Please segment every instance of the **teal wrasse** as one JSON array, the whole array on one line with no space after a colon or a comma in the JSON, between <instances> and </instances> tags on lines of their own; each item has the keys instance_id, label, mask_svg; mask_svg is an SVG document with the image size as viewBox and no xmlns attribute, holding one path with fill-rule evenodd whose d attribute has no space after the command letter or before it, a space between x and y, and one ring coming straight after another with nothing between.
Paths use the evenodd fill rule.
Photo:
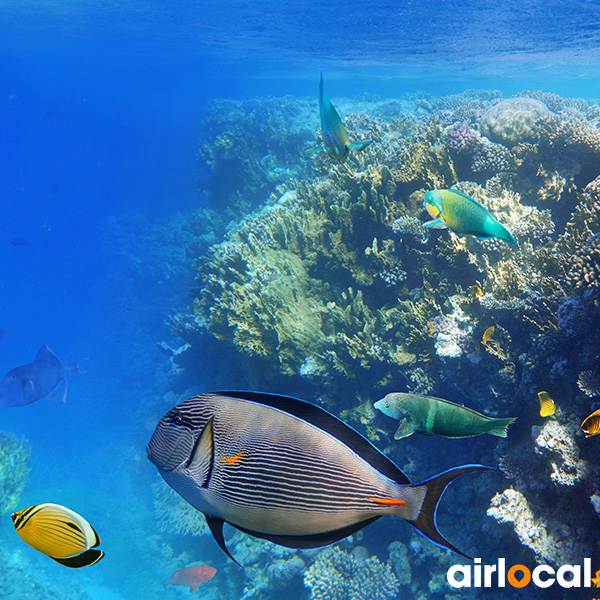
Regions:
<instances>
[{"instance_id":1,"label":"teal wrasse","mask_svg":"<svg viewBox=\"0 0 600 600\"><path fill-rule=\"evenodd\" d=\"M333 105L324 91L324 83L322 74L321 73L319 88L319 106L321 126L321 130L323 141L322 145L311 149L305 150L306 154L317 152L323 149L327 152L332 159L341 164L348 158L350 150L361 151L371 144L373 140L368 140L357 142L349 142L347 138L346 130L342 121Z\"/></svg>"},{"instance_id":2,"label":"teal wrasse","mask_svg":"<svg viewBox=\"0 0 600 600\"><path fill-rule=\"evenodd\" d=\"M32 506L14 513L11 515L15 529L22 540L35 549L45 554L60 564L72 568L78 568L95 564L104 556L104 552L95 548L100 544L100 539L97 533L85 519L73 511L61 505L46 503Z\"/></svg>"},{"instance_id":3,"label":"teal wrasse","mask_svg":"<svg viewBox=\"0 0 600 600\"><path fill-rule=\"evenodd\" d=\"M354 533L384 515L395 515L405 519L436 544L462 554L438 532L435 517L438 502L448 484L461 474L494 469L479 465L466 465L449 470L418 484L413 484L399 468L365 438L331 414L312 404L290 397L253 392L226 391L201 395L183 402L169 411L160 421L147 447L148 456L166 482L189 503L204 514L214 537L223 551L234 560L225 545L222 529L225 522L246 533L292 548L312 548L334 543Z\"/></svg>"},{"instance_id":4,"label":"teal wrasse","mask_svg":"<svg viewBox=\"0 0 600 600\"><path fill-rule=\"evenodd\" d=\"M475 236L481 239L489 239L495 237L512 244L517 243L512 235L496 218L492 213L472 198L459 191L450 189L451 190L435 190L427 192L424 199L424 205L433 220L426 222L424 226L432 228L448 228L455 233L462 235L466 234Z\"/></svg>"},{"instance_id":5,"label":"teal wrasse","mask_svg":"<svg viewBox=\"0 0 600 600\"><path fill-rule=\"evenodd\" d=\"M427 434L435 434L450 438L472 437L483 434L489 434L505 438L507 434L507 428L516 418L495 418L483 415L471 409L440 398L410 393L391 393L375 403L374 407L387 416L399 421L399 426L393 438L401 439L409 436L416 432Z\"/></svg>"}]
</instances>

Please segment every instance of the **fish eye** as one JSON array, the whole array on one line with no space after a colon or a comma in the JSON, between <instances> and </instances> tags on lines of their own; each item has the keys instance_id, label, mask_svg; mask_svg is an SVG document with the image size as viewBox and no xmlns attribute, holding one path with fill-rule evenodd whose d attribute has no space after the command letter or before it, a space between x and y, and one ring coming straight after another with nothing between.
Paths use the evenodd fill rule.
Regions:
<instances>
[{"instance_id":1,"label":"fish eye","mask_svg":"<svg viewBox=\"0 0 600 600\"><path fill-rule=\"evenodd\" d=\"M177 414L172 419L172 423L176 424L177 425L182 425L183 423L183 419L181 415Z\"/></svg>"}]
</instances>

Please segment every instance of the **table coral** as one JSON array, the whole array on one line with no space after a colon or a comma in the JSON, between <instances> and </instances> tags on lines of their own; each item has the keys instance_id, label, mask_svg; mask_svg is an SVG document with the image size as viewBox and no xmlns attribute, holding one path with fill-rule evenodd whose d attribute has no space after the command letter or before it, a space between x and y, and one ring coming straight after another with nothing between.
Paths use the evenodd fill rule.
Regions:
<instances>
[{"instance_id":1,"label":"table coral","mask_svg":"<svg viewBox=\"0 0 600 600\"><path fill-rule=\"evenodd\" d=\"M305 584L311 591L311 599L316 600L384 600L395 597L398 591L398 581L389 564L382 564L377 557L373 556L366 558L357 557L335 546L320 552L316 561L305 574L304 580Z\"/></svg>"}]
</instances>

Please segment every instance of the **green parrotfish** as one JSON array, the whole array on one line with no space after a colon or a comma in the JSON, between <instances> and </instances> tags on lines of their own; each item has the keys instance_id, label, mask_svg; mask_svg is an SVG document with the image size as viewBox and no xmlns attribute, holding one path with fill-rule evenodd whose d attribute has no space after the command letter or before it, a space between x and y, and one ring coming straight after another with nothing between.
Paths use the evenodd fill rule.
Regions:
<instances>
[{"instance_id":1,"label":"green parrotfish","mask_svg":"<svg viewBox=\"0 0 600 600\"><path fill-rule=\"evenodd\" d=\"M448 228L455 233L461 235L473 235L483 240L495 237L512 244L517 243L512 235L496 218L492 213L472 198L459 191L452 189L448 190L435 190L427 192L424 199L424 205L433 220L426 222L424 226L432 228Z\"/></svg>"},{"instance_id":2,"label":"green parrotfish","mask_svg":"<svg viewBox=\"0 0 600 600\"><path fill-rule=\"evenodd\" d=\"M225 545L222 529L225 522L246 533L292 548L312 548L334 543L356 532L384 515L396 515L406 520L434 543L461 553L439 533L435 519L438 502L448 484L462 474L493 469L479 465L464 465L444 472L418 484L413 484L399 468L365 438L331 414L312 404L291 397L255 392L229 391L205 394L183 402L169 411L159 423L147 447L148 456L166 482L191 505L204 514L213 535L224 552L232 558Z\"/></svg>"},{"instance_id":3,"label":"green parrotfish","mask_svg":"<svg viewBox=\"0 0 600 600\"><path fill-rule=\"evenodd\" d=\"M472 437L483 434L489 434L505 438L507 434L507 428L516 418L495 418L484 415L464 406L440 398L410 393L391 393L375 403L374 407L387 416L399 421L399 426L393 438L401 439L409 436L416 432L426 434L434 434L450 438Z\"/></svg>"},{"instance_id":4,"label":"green parrotfish","mask_svg":"<svg viewBox=\"0 0 600 600\"><path fill-rule=\"evenodd\" d=\"M373 140L368 140L357 142L349 142L347 138L346 130L344 125L336 110L329 99L324 90L324 83L322 74L321 73L319 88L319 104L321 127L323 142L321 146L305 150L306 154L317 152L323 149L327 152L332 159L341 164L348 158L350 150L361 151L371 144Z\"/></svg>"}]
</instances>

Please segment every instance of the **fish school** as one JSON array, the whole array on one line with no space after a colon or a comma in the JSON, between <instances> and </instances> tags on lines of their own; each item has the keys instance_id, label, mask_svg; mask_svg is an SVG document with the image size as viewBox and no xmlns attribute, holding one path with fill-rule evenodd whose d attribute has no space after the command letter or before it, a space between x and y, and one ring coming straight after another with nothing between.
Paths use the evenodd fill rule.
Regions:
<instances>
[{"instance_id":1,"label":"fish school","mask_svg":"<svg viewBox=\"0 0 600 600\"><path fill-rule=\"evenodd\" d=\"M597 580L600 584L600 570L593 581L592 577L591 558L584 558L583 575L581 565L563 565L556 570L551 566L544 564L538 565L532 570L525 566L520 564L512 566L506 571L506 558L499 558L496 564L482 564L481 558L474 558L474 565L454 565L447 570L446 580L452 588L479 588L484 587L489 588L494 585L500 588L506 587L507 583L514 588L524 588L532 582L537 588L547 588L557 583L560 587L567 588L592 587Z\"/></svg>"}]
</instances>

